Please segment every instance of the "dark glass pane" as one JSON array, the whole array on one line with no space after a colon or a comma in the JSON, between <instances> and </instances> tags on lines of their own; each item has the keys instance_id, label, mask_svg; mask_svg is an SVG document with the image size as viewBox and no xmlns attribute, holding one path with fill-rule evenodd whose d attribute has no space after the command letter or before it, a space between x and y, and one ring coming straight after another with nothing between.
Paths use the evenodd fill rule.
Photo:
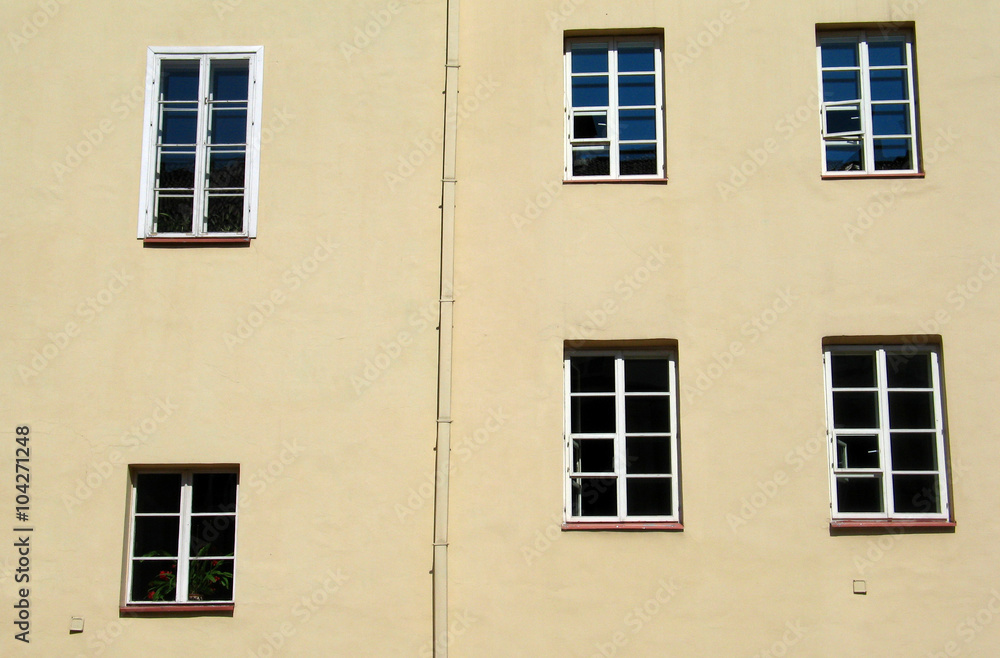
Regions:
<instances>
[{"instance_id":1,"label":"dark glass pane","mask_svg":"<svg viewBox=\"0 0 1000 658\"><path fill-rule=\"evenodd\" d=\"M891 433L891 442L892 464L893 470L900 471L914 470L919 471L937 471L937 442L935 433Z\"/></svg>"},{"instance_id":2,"label":"dark glass pane","mask_svg":"<svg viewBox=\"0 0 1000 658\"><path fill-rule=\"evenodd\" d=\"M627 359L624 364L625 370L625 379L624 386L626 392L669 392L669 359Z\"/></svg>"},{"instance_id":3,"label":"dark glass pane","mask_svg":"<svg viewBox=\"0 0 1000 658\"><path fill-rule=\"evenodd\" d=\"M837 499L839 512L844 513L883 512L881 477L837 477Z\"/></svg>"},{"instance_id":4,"label":"dark glass pane","mask_svg":"<svg viewBox=\"0 0 1000 658\"><path fill-rule=\"evenodd\" d=\"M880 42L874 41L868 43L869 66L900 66L906 64L905 42L901 41Z\"/></svg>"},{"instance_id":5,"label":"dark glass pane","mask_svg":"<svg viewBox=\"0 0 1000 658\"><path fill-rule=\"evenodd\" d=\"M823 102L831 102L857 100L861 99L860 84L860 71L823 71Z\"/></svg>"},{"instance_id":6,"label":"dark glass pane","mask_svg":"<svg viewBox=\"0 0 1000 658\"><path fill-rule=\"evenodd\" d=\"M145 473L136 475L136 513L176 513L180 512L181 474L163 474Z\"/></svg>"},{"instance_id":7,"label":"dark glass pane","mask_svg":"<svg viewBox=\"0 0 1000 658\"><path fill-rule=\"evenodd\" d=\"M874 105L872 109L873 135L902 135L909 134L909 123L908 106L901 104L885 104L883 105Z\"/></svg>"},{"instance_id":8,"label":"dark glass pane","mask_svg":"<svg viewBox=\"0 0 1000 658\"><path fill-rule=\"evenodd\" d=\"M933 396L932 392L900 392L890 391L888 395L889 399L889 425L891 429L934 429Z\"/></svg>"},{"instance_id":9,"label":"dark glass pane","mask_svg":"<svg viewBox=\"0 0 1000 658\"><path fill-rule=\"evenodd\" d=\"M618 70L624 72L653 71L655 66L655 49L651 46L623 46L618 49Z\"/></svg>"},{"instance_id":10,"label":"dark glass pane","mask_svg":"<svg viewBox=\"0 0 1000 658\"><path fill-rule=\"evenodd\" d=\"M133 560L132 565L132 581L130 589L130 597L132 601L142 602L165 601L175 601L176 595L176 581L177 565L176 560Z\"/></svg>"},{"instance_id":11,"label":"dark glass pane","mask_svg":"<svg viewBox=\"0 0 1000 658\"><path fill-rule=\"evenodd\" d=\"M671 480L667 478L629 478L626 483L627 505L627 515L634 516L661 515L669 515L672 511L672 501Z\"/></svg>"},{"instance_id":12,"label":"dark glass pane","mask_svg":"<svg viewBox=\"0 0 1000 658\"><path fill-rule=\"evenodd\" d=\"M190 562L188 586L188 601L229 601L233 599L233 584L234 560L223 560L209 559L207 560L194 560Z\"/></svg>"},{"instance_id":13,"label":"dark glass pane","mask_svg":"<svg viewBox=\"0 0 1000 658\"><path fill-rule=\"evenodd\" d=\"M941 509L937 484L938 480L937 475L895 475L892 480L895 511L901 513L939 513Z\"/></svg>"},{"instance_id":14,"label":"dark glass pane","mask_svg":"<svg viewBox=\"0 0 1000 658\"><path fill-rule=\"evenodd\" d=\"M875 139L873 147L876 170L898 170L913 169L911 139Z\"/></svg>"},{"instance_id":15,"label":"dark glass pane","mask_svg":"<svg viewBox=\"0 0 1000 658\"><path fill-rule=\"evenodd\" d=\"M208 185L210 189L229 188L243 188L245 180L245 153L241 151L231 152L221 152L213 150L210 156Z\"/></svg>"},{"instance_id":16,"label":"dark glass pane","mask_svg":"<svg viewBox=\"0 0 1000 658\"><path fill-rule=\"evenodd\" d=\"M827 169L830 171L861 171L863 168L863 149L860 141L832 141L826 143L826 153Z\"/></svg>"},{"instance_id":17,"label":"dark glass pane","mask_svg":"<svg viewBox=\"0 0 1000 658\"><path fill-rule=\"evenodd\" d=\"M626 442L626 472L630 474L671 474L671 464L670 443L669 439L657 437L627 437Z\"/></svg>"},{"instance_id":18,"label":"dark glass pane","mask_svg":"<svg viewBox=\"0 0 1000 658\"><path fill-rule=\"evenodd\" d=\"M606 176L610 175L610 156L608 147L592 148L574 148L573 153L573 176Z\"/></svg>"},{"instance_id":19,"label":"dark glass pane","mask_svg":"<svg viewBox=\"0 0 1000 658\"><path fill-rule=\"evenodd\" d=\"M232 512L236 510L238 474L234 473L194 473L192 483L192 509L193 513L210 512Z\"/></svg>"},{"instance_id":20,"label":"dark glass pane","mask_svg":"<svg viewBox=\"0 0 1000 658\"><path fill-rule=\"evenodd\" d=\"M834 388L849 388L876 387L876 371L874 354L831 354L831 368L832 384Z\"/></svg>"},{"instance_id":21,"label":"dark glass pane","mask_svg":"<svg viewBox=\"0 0 1000 658\"><path fill-rule=\"evenodd\" d=\"M573 440L573 463L575 472L600 473L615 473L614 458L614 439L591 439L589 440Z\"/></svg>"},{"instance_id":22,"label":"dark glass pane","mask_svg":"<svg viewBox=\"0 0 1000 658\"><path fill-rule=\"evenodd\" d=\"M211 91L212 99L216 101L225 100L248 100L249 62L244 60L242 61L217 61L212 64L211 81Z\"/></svg>"},{"instance_id":23,"label":"dark glass pane","mask_svg":"<svg viewBox=\"0 0 1000 658\"><path fill-rule=\"evenodd\" d=\"M197 101L198 95L200 61L163 61L161 71L160 93L163 100L175 101L180 100L190 100Z\"/></svg>"},{"instance_id":24,"label":"dark glass pane","mask_svg":"<svg viewBox=\"0 0 1000 658\"><path fill-rule=\"evenodd\" d=\"M212 112L212 121L209 136L209 144L246 144L247 109L243 108L214 108Z\"/></svg>"},{"instance_id":25,"label":"dark glass pane","mask_svg":"<svg viewBox=\"0 0 1000 658\"><path fill-rule=\"evenodd\" d=\"M853 392L833 391L834 428L875 428L879 427L879 422L876 392Z\"/></svg>"},{"instance_id":26,"label":"dark glass pane","mask_svg":"<svg viewBox=\"0 0 1000 658\"><path fill-rule=\"evenodd\" d=\"M173 106L165 107L162 112L160 142L162 144L173 144L194 145L197 140L197 104L185 104L181 106Z\"/></svg>"},{"instance_id":27,"label":"dark glass pane","mask_svg":"<svg viewBox=\"0 0 1000 658\"><path fill-rule=\"evenodd\" d=\"M571 392L614 392L615 358L610 356L580 356L571 358L570 362L571 372Z\"/></svg>"},{"instance_id":28,"label":"dark glass pane","mask_svg":"<svg viewBox=\"0 0 1000 658\"><path fill-rule=\"evenodd\" d=\"M822 67L855 67L859 65L858 50L858 43L839 43L832 42L821 44L821 63Z\"/></svg>"},{"instance_id":29,"label":"dark glass pane","mask_svg":"<svg viewBox=\"0 0 1000 658\"><path fill-rule=\"evenodd\" d=\"M629 75L627 76L619 76L619 106L655 105L655 75Z\"/></svg>"},{"instance_id":30,"label":"dark glass pane","mask_svg":"<svg viewBox=\"0 0 1000 658\"><path fill-rule=\"evenodd\" d=\"M158 193L157 197L156 224L156 233L190 233L193 229L193 196L164 196Z\"/></svg>"},{"instance_id":31,"label":"dark glass pane","mask_svg":"<svg viewBox=\"0 0 1000 658\"><path fill-rule=\"evenodd\" d=\"M232 515L213 515L211 516L192 516L191 521L190 554L194 556L219 557L233 554L235 545L235 533L236 517Z\"/></svg>"},{"instance_id":32,"label":"dark glass pane","mask_svg":"<svg viewBox=\"0 0 1000 658\"><path fill-rule=\"evenodd\" d=\"M870 75L872 100L878 101L883 100L909 100L908 78L905 70L875 70Z\"/></svg>"},{"instance_id":33,"label":"dark glass pane","mask_svg":"<svg viewBox=\"0 0 1000 658\"><path fill-rule=\"evenodd\" d=\"M614 516L618 515L617 506L617 483L615 478L574 478L572 483L573 491L573 516Z\"/></svg>"},{"instance_id":34,"label":"dark glass pane","mask_svg":"<svg viewBox=\"0 0 1000 658\"><path fill-rule=\"evenodd\" d=\"M655 140L656 133L655 110L622 110L619 114L619 135L621 140Z\"/></svg>"},{"instance_id":35,"label":"dark glass pane","mask_svg":"<svg viewBox=\"0 0 1000 658\"><path fill-rule=\"evenodd\" d=\"M575 139L582 139L603 138L607 137L607 114L600 114L598 115L574 115L574 130L573 135Z\"/></svg>"},{"instance_id":36,"label":"dark glass pane","mask_svg":"<svg viewBox=\"0 0 1000 658\"><path fill-rule=\"evenodd\" d=\"M206 228L208 232L223 233L239 233L243 231L243 218L244 200L242 195L235 195L217 196L209 195L207 202Z\"/></svg>"},{"instance_id":37,"label":"dark glass pane","mask_svg":"<svg viewBox=\"0 0 1000 658\"><path fill-rule=\"evenodd\" d=\"M571 401L571 432L576 433L615 433L615 401L613 396L598 396L596 397L573 397Z\"/></svg>"},{"instance_id":38,"label":"dark glass pane","mask_svg":"<svg viewBox=\"0 0 1000 658\"><path fill-rule=\"evenodd\" d=\"M630 144L620 146L620 175L654 175L658 173L657 167L656 148L654 144Z\"/></svg>"},{"instance_id":39,"label":"dark glass pane","mask_svg":"<svg viewBox=\"0 0 1000 658\"><path fill-rule=\"evenodd\" d=\"M572 107L604 107L608 106L609 93L607 76L573 77L572 88Z\"/></svg>"},{"instance_id":40,"label":"dark glass pane","mask_svg":"<svg viewBox=\"0 0 1000 658\"><path fill-rule=\"evenodd\" d=\"M631 433L662 432L670 432L670 411L669 396L642 396L630 395L625 398L625 431Z\"/></svg>"},{"instance_id":41,"label":"dark glass pane","mask_svg":"<svg viewBox=\"0 0 1000 658\"><path fill-rule=\"evenodd\" d=\"M194 151L172 150L162 150L160 155L158 188L164 188L194 190L195 155Z\"/></svg>"},{"instance_id":42,"label":"dark glass pane","mask_svg":"<svg viewBox=\"0 0 1000 658\"><path fill-rule=\"evenodd\" d=\"M860 111L857 106L845 106L843 107L828 108L826 114L826 129L828 134L861 133L861 122Z\"/></svg>"},{"instance_id":43,"label":"dark glass pane","mask_svg":"<svg viewBox=\"0 0 1000 658\"><path fill-rule=\"evenodd\" d=\"M926 353L921 353L909 355L897 353L887 353L887 379L889 388L932 388L931 369L931 356Z\"/></svg>"},{"instance_id":44,"label":"dark glass pane","mask_svg":"<svg viewBox=\"0 0 1000 658\"><path fill-rule=\"evenodd\" d=\"M880 460L878 445L878 437L873 435L856 436L846 435L837 435L837 468L879 468Z\"/></svg>"},{"instance_id":45,"label":"dark glass pane","mask_svg":"<svg viewBox=\"0 0 1000 658\"><path fill-rule=\"evenodd\" d=\"M179 517L173 516L136 516L135 520L133 557L148 557L165 556L176 557L178 548L179 528Z\"/></svg>"},{"instance_id":46,"label":"dark glass pane","mask_svg":"<svg viewBox=\"0 0 1000 658\"><path fill-rule=\"evenodd\" d=\"M608 51L606 46L596 46L594 47L574 47L572 50L571 62L572 60L571 73L596 73L608 71Z\"/></svg>"}]
</instances>

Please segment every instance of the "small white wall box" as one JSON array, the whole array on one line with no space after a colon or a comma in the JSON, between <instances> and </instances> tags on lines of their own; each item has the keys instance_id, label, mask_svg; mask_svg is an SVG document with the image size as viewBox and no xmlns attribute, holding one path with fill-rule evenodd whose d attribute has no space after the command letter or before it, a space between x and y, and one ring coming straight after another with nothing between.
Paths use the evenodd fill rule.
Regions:
<instances>
[{"instance_id":1,"label":"small white wall box","mask_svg":"<svg viewBox=\"0 0 1000 658\"><path fill-rule=\"evenodd\" d=\"M853 593L863 595L867 594L867 586L865 580L853 580Z\"/></svg>"},{"instance_id":2,"label":"small white wall box","mask_svg":"<svg viewBox=\"0 0 1000 658\"><path fill-rule=\"evenodd\" d=\"M84 628L84 618L80 617L71 617L69 629L71 633L79 633L83 632Z\"/></svg>"}]
</instances>

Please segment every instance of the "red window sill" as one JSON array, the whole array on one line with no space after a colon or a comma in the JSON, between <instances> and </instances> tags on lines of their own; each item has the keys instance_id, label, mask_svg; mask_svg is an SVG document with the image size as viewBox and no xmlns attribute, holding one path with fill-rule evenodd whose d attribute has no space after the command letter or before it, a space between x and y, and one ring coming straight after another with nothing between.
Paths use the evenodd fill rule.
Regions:
<instances>
[{"instance_id":1,"label":"red window sill","mask_svg":"<svg viewBox=\"0 0 1000 658\"><path fill-rule=\"evenodd\" d=\"M917 529L940 528L956 528L956 523L952 521L938 520L890 520L868 519L860 519L856 520L832 520L830 525L831 529Z\"/></svg>"},{"instance_id":2,"label":"red window sill","mask_svg":"<svg viewBox=\"0 0 1000 658\"><path fill-rule=\"evenodd\" d=\"M849 180L886 178L893 179L905 178L912 179L923 179L926 175L922 172L886 172L882 173L870 173L848 174L822 174L821 180L830 180L845 179Z\"/></svg>"},{"instance_id":3,"label":"red window sill","mask_svg":"<svg viewBox=\"0 0 1000 658\"><path fill-rule=\"evenodd\" d=\"M251 239L248 237L181 237L177 238L155 237L149 237L143 239L144 244L243 244L249 244Z\"/></svg>"},{"instance_id":4,"label":"red window sill","mask_svg":"<svg viewBox=\"0 0 1000 658\"><path fill-rule=\"evenodd\" d=\"M235 604L231 603L225 603L223 604L171 604L163 605L154 604L146 605L132 605L120 606L120 614L127 615L159 614L166 613L230 613L234 611Z\"/></svg>"},{"instance_id":5,"label":"red window sill","mask_svg":"<svg viewBox=\"0 0 1000 658\"><path fill-rule=\"evenodd\" d=\"M562 524L562 530L610 530L643 531L653 530L660 531L683 531L683 524L679 522L567 522Z\"/></svg>"},{"instance_id":6,"label":"red window sill","mask_svg":"<svg viewBox=\"0 0 1000 658\"><path fill-rule=\"evenodd\" d=\"M666 177L658 178L615 179L611 178L595 177L593 178L563 179L563 184L569 185L582 184L665 184L669 181Z\"/></svg>"}]
</instances>

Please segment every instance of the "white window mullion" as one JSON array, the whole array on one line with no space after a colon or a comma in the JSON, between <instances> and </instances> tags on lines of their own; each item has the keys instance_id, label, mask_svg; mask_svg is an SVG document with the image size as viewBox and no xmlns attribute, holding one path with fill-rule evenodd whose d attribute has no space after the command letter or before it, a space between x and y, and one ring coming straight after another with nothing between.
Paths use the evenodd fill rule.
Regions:
<instances>
[{"instance_id":1,"label":"white window mullion","mask_svg":"<svg viewBox=\"0 0 1000 658\"><path fill-rule=\"evenodd\" d=\"M862 139L864 154L865 172L875 172L874 145L873 133L874 129L872 111L871 92L870 88L871 82L867 39L862 39L859 43L860 87L859 91L861 104L860 112L862 119Z\"/></svg>"},{"instance_id":2,"label":"white window mullion","mask_svg":"<svg viewBox=\"0 0 1000 658\"><path fill-rule=\"evenodd\" d=\"M199 76L197 135L194 184L193 223L194 235L202 235L205 231L205 208L207 203L206 194L206 173L208 165L207 144L208 122L208 105L210 64L211 60L208 55L202 55L200 59Z\"/></svg>"},{"instance_id":3,"label":"white window mullion","mask_svg":"<svg viewBox=\"0 0 1000 658\"><path fill-rule=\"evenodd\" d=\"M879 348L876 352L876 376L879 422L878 430L880 458L880 470L882 474L883 497L885 510L890 519L895 515L895 506L893 493L892 478L893 469L891 455L891 442L888 399L888 381L887 374L886 353L884 348Z\"/></svg>"},{"instance_id":4,"label":"white window mullion","mask_svg":"<svg viewBox=\"0 0 1000 658\"><path fill-rule=\"evenodd\" d=\"M192 475L189 471L183 475L182 480L180 502L180 524L177 566L176 597L177 602L187 602L190 565L190 557L189 553L191 530L191 499Z\"/></svg>"},{"instance_id":5,"label":"white window mullion","mask_svg":"<svg viewBox=\"0 0 1000 658\"><path fill-rule=\"evenodd\" d=\"M572 397L571 392L571 362L569 358L564 358L564 391L566 391L567 401L564 405L564 448L565 466L564 489L564 519L569 520L572 514L573 506L572 474L575 470L572 453L571 422Z\"/></svg>"},{"instance_id":6,"label":"white window mullion","mask_svg":"<svg viewBox=\"0 0 1000 658\"><path fill-rule=\"evenodd\" d=\"M608 128L608 136L610 143L609 153L610 161L610 175L615 178L620 177L620 143L619 120L620 106L618 88L618 41L610 38L608 51L609 89Z\"/></svg>"},{"instance_id":7,"label":"white window mullion","mask_svg":"<svg viewBox=\"0 0 1000 658\"><path fill-rule=\"evenodd\" d=\"M940 507L940 513L950 518L950 505L947 486L945 462L945 451L944 422L942 402L942 393L943 389L941 385L938 355L936 352L931 352L931 374L933 390L933 398L936 441L938 496Z\"/></svg>"},{"instance_id":8,"label":"white window mullion","mask_svg":"<svg viewBox=\"0 0 1000 658\"><path fill-rule=\"evenodd\" d=\"M614 445L617 494L617 515L619 519L625 519L627 508L627 497L626 477L627 467L625 439L625 379L623 354L619 352L615 354L615 404L616 426Z\"/></svg>"},{"instance_id":9,"label":"white window mullion","mask_svg":"<svg viewBox=\"0 0 1000 658\"><path fill-rule=\"evenodd\" d=\"M670 512L671 516L678 519L679 501L679 475L677 440L677 401L675 360L671 358L668 363L668 383L669 393L670 431L668 438L670 445L670 453L671 507Z\"/></svg>"}]
</instances>

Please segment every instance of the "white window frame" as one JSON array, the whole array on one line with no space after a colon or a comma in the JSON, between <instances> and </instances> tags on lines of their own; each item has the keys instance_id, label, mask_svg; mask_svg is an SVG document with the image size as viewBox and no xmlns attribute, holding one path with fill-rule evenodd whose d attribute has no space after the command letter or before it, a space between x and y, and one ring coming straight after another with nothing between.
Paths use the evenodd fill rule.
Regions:
<instances>
[{"instance_id":1,"label":"white window frame","mask_svg":"<svg viewBox=\"0 0 1000 658\"><path fill-rule=\"evenodd\" d=\"M649 34L636 36L576 37L566 38L564 48L565 161L564 172L565 180L582 181L597 181L620 180L636 181L665 179L663 73L662 36ZM656 174L620 175L620 165L619 112L623 109L655 109ZM609 106L574 108L572 104L572 47L588 44L607 46L609 55L608 69L609 90ZM618 47L631 44L648 44L654 46L654 71L655 101L654 106L620 106L618 100ZM600 146L607 145L609 150L610 167L608 176L585 176L573 174L573 146ZM574 117L607 112L607 138L587 138L575 139L574 134ZM635 75L649 75L651 72L642 72Z\"/></svg>"},{"instance_id":2,"label":"white window frame","mask_svg":"<svg viewBox=\"0 0 1000 658\"><path fill-rule=\"evenodd\" d=\"M139 213L137 238L201 239L254 238L257 234L257 216L261 135L263 46L190 48L180 47L149 47L147 54L147 67ZM243 60L249 61L249 76L247 110L247 131L244 191L243 230L239 232L214 233L204 230L204 197L207 123L206 112L209 91L208 68L212 60ZM189 233L154 233L154 206L156 197L154 189L157 171L157 145L159 129L159 104L160 76L163 61L201 61L200 88L198 102L198 116L195 182L195 211L193 231Z\"/></svg>"},{"instance_id":3,"label":"white window frame","mask_svg":"<svg viewBox=\"0 0 1000 658\"><path fill-rule=\"evenodd\" d=\"M565 466L564 489L564 518L567 524L649 523L680 523L680 497L678 448L676 352L668 349L642 350L620 349L616 350L567 350L564 359L564 452ZM624 513L627 508L627 480L631 477L647 478L661 476L646 474L628 475L626 469L626 436L661 436L669 441L670 473L662 477L671 479L671 509L668 514L657 515L630 516ZM572 398L585 397L600 394L571 392L571 362L574 357L615 357L615 432L606 434L572 433ZM645 433L625 433L625 396L630 395L652 395L648 392L626 393L624 389L624 364L626 360L663 359L668 360L668 392L663 395L669 398L670 427L668 432ZM617 514L613 516L573 515L573 478L587 477L616 479ZM614 440L614 474L575 471L573 461L573 441L579 437Z\"/></svg>"},{"instance_id":4,"label":"white window frame","mask_svg":"<svg viewBox=\"0 0 1000 658\"><path fill-rule=\"evenodd\" d=\"M914 42L912 31L886 32L882 30L851 30L847 31L821 31L817 33L816 57L819 80L821 137L821 153L824 176L888 175L915 174L920 173L920 163L915 68ZM897 135L879 135L877 139L909 139L911 143L912 167L907 169L876 169L875 160L872 110L875 105L908 105L909 133ZM860 70L860 99L828 102L823 100L823 72L840 70ZM906 70L908 100L872 100L871 95L871 74L872 70ZM864 154L862 170L830 170L827 160L827 144L839 142L860 141ZM901 42L905 44L906 62L904 66L871 66L869 60L868 43ZM824 44L839 43L858 44L858 67L822 67L822 49ZM860 105L860 126L858 131L836 133L827 131L829 109L849 106Z\"/></svg>"},{"instance_id":5,"label":"white window frame","mask_svg":"<svg viewBox=\"0 0 1000 658\"><path fill-rule=\"evenodd\" d=\"M940 349L936 346L926 346L891 344L826 346L824 350L824 362L827 433L829 448L831 511L833 520L950 520L950 513L945 436L940 365ZM940 512L896 512L892 478L894 474L902 475L911 474L927 475L935 472L940 506ZM912 432L931 433L935 434L937 471L917 471L897 470L893 468L891 434ZM890 390L897 392L932 392L934 428L921 430L894 429L889 426L889 411L888 394ZM870 428L834 428L834 390L877 392L878 406L878 426ZM881 491L884 512L839 511L837 479L844 476L880 478L882 483ZM833 388L831 354L874 355L876 363L876 385L872 387L847 387ZM904 358L914 354L926 354L930 356L931 388L888 388L887 369L894 355ZM838 466L839 437L877 435L879 458L879 467L863 468L842 468Z\"/></svg>"},{"instance_id":6,"label":"white window frame","mask_svg":"<svg viewBox=\"0 0 1000 658\"><path fill-rule=\"evenodd\" d=\"M236 587L235 570L238 541L238 510L240 494L239 469L232 467L197 467L183 468L136 469L131 472L129 504L129 517L124 598L126 606L144 606L157 607L183 605L196 605L225 606L234 604ZM134 556L136 508L138 488L137 481L138 476L149 474L181 475L180 514L166 513L144 513L139 516L179 516L178 548L177 552L176 595L174 601L151 601L143 599L132 599L133 566L138 556ZM188 589L191 562L195 560L190 554L190 547L192 518L200 516L232 517L234 545L232 558L234 569L234 576L232 584L233 599L204 601L190 599ZM235 499L237 508L231 512L217 511L196 513L192 512L192 485L194 475L199 473L220 474L236 474L237 478Z\"/></svg>"}]
</instances>

